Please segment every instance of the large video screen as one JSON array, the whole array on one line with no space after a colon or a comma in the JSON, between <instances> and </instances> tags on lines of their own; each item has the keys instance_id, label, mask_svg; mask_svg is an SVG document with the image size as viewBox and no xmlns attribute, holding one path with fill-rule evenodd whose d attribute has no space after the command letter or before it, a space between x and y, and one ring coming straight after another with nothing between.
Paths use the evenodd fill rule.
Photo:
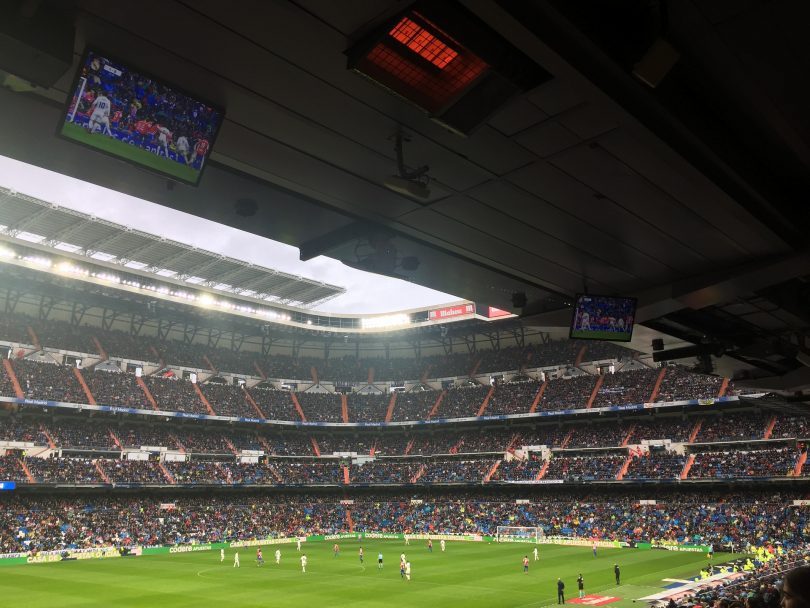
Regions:
<instances>
[{"instance_id":1,"label":"large video screen","mask_svg":"<svg viewBox=\"0 0 810 608\"><path fill-rule=\"evenodd\" d=\"M632 337L633 328L637 302L636 298L603 296L583 294L578 294L576 299L570 333L570 338L629 342Z\"/></svg>"},{"instance_id":2,"label":"large video screen","mask_svg":"<svg viewBox=\"0 0 810 608\"><path fill-rule=\"evenodd\" d=\"M191 185L198 184L225 113L211 104L182 92L175 87L89 48L83 56L67 106L64 121L59 128L59 134L63 137Z\"/></svg>"}]
</instances>

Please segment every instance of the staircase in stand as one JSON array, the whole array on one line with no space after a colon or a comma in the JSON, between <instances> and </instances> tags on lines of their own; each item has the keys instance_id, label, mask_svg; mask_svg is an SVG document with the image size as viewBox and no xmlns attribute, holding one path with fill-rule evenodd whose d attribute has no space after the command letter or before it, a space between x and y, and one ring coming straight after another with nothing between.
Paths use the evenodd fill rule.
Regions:
<instances>
[{"instance_id":1,"label":"staircase in stand","mask_svg":"<svg viewBox=\"0 0 810 608\"><path fill-rule=\"evenodd\" d=\"M104 348L99 339L94 335L90 337L95 346L101 358L101 361L106 361L109 357L107 352Z\"/></svg>"},{"instance_id":2,"label":"staircase in stand","mask_svg":"<svg viewBox=\"0 0 810 608\"><path fill-rule=\"evenodd\" d=\"M231 440L227 437L223 437L224 442L232 453L236 456L240 456L240 453L235 447Z\"/></svg>"},{"instance_id":3,"label":"staircase in stand","mask_svg":"<svg viewBox=\"0 0 810 608\"><path fill-rule=\"evenodd\" d=\"M274 452L274 450L267 440L261 435L257 435L258 441L262 446L266 455L272 455Z\"/></svg>"},{"instance_id":4,"label":"staircase in stand","mask_svg":"<svg viewBox=\"0 0 810 608\"><path fill-rule=\"evenodd\" d=\"M248 404L253 408L256 413L258 418L264 420L266 418L256 402L245 386L243 384L242 388L245 399Z\"/></svg>"},{"instance_id":5,"label":"staircase in stand","mask_svg":"<svg viewBox=\"0 0 810 608\"><path fill-rule=\"evenodd\" d=\"M15 392L15 396L19 399L25 398L25 396L10 360L3 357L2 363L5 370L6 374L10 381Z\"/></svg>"},{"instance_id":6,"label":"staircase in stand","mask_svg":"<svg viewBox=\"0 0 810 608\"><path fill-rule=\"evenodd\" d=\"M159 362L160 368L161 369L165 368L166 366L165 362L163 358L155 347L154 345L150 345L149 348L150 352L156 357L156 361Z\"/></svg>"},{"instance_id":7,"label":"staircase in stand","mask_svg":"<svg viewBox=\"0 0 810 608\"><path fill-rule=\"evenodd\" d=\"M263 380L267 380L267 375L259 365L258 362L254 361L253 363L254 367L258 374L262 379Z\"/></svg>"},{"instance_id":8,"label":"staircase in stand","mask_svg":"<svg viewBox=\"0 0 810 608\"><path fill-rule=\"evenodd\" d=\"M571 440L573 435L573 428L571 431L570 429L561 443L560 448L563 449L567 448L567 447Z\"/></svg>"},{"instance_id":9,"label":"staircase in stand","mask_svg":"<svg viewBox=\"0 0 810 608\"><path fill-rule=\"evenodd\" d=\"M315 438L314 437L310 437L311 443L314 453L316 457L320 457L321 455L320 449L318 444Z\"/></svg>"},{"instance_id":10,"label":"staircase in stand","mask_svg":"<svg viewBox=\"0 0 810 608\"><path fill-rule=\"evenodd\" d=\"M579 367L584 359L585 355L587 351L587 346L582 346L579 350L574 362L574 367Z\"/></svg>"},{"instance_id":11,"label":"staircase in stand","mask_svg":"<svg viewBox=\"0 0 810 608\"><path fill-rule=\"evenodd\" d=\"M350 483L350 474L349 467L344 465L342 468L343 470L343 481L344 485L349 485Z\"/></svg>"},{"instance_id":12,"label":"staircase in stand","mask_svg":"<svg viewBox=\"0 0 810 608\"><path fill-rule=\"evenodd\" d=\"M688 443L694 443L697 437L702 426L703 420L702 418L698 419L689 435Z\"/></svg>"},{"instance_id":13,"label":"staircase in stand","mask_svg":"<svg viewBox=\"0 0 810 608\"><path fill-rule=\"evenodd\" d=\"M406 448L404 452L404 455L409 455L413 447L415 440L413 438L408 441Z\"/></svg>"},{"instance_id":14,"label":"staircase in stand","mask_svg":"<svg viewBox=\"0 0 810 608\"><path fill-rule=\"evenodd\" d=\"M346 393L340 393L341 407L341 415L343 423L349 423L348 404L348 399Z\"/></svg>"},{"instance_id":15,"label":"staircase in stand","mask_svg":"<svg viewBox=\"0 0 810 608\"><path fill-rule=\"evenodd\" d=\"M720 388L718 392L718 397L724 397L726 394L730 381L730 379L724 377L721 384Z\"/></svg>"},{"instance_id":16,"label":"staircase in stand","mask_svg":"<svg viewBox=\"0 0 810 608\"><path fill-rule=\"evenodd\" d=\"M206 397L203 393L198 383L192 383L193 388L200 400L210 415L215 416L217 415L210 403Z\"/></svg>"},{"instance_id":17,"label":"staircase in stand","mask_svg":"<svg viewBox=\"0 0 810 608\"><path fill-rule=\"evenodd\" d=\"M57 447L55 442L51 434L47 428L42 424L40 424L40 432L43 434L47 441L50 449L56 449Z\"/></svg>"},{"instance_id":18,"label":"staircase in stand","mask_svg":"<svg viewBox=\"0 0 810 608\"><path fill-rule=\"evenodd\" d=\"M794 468L793 475L794 477L798 477L802 476L803 467L807 459L808 455L807 449L806 451L801 452L798 458Z\"/></svg>"},{"instance_id":19,"label":"staircase in stand","mask_svg":"<svg viewBox=\"0 0 810 608\"><path fill-rule=\"evenodd\" d=\"M427 384L428 377L429 371L430 373L431 366L429 363L423 370L421 375L420 376L420 383L424 385L425 384Z\"/></svg>"},{"instance_id":20,"label":"staircase in stand","mask_svg":"<svg viewBox=\"0 0 810 608\"><path fill-rule=\"evenodd\" d=\"M633 455L628 455L622 466L616 476L616 480L619 481L623 480L625 474L626 474L633 459Z\"/></svg>"},{"instance_id":21,"label":"staircase in stand","mask_svg":"<svg viewBox=\"0 0 810 608\"><path fill-rule=\"evenodd\" d=\"M91 392L89 387L79 369L73 366L72 370L85 395L87 399L89 404L93 405L97 404L95 399Z\"/></svg>"},{"instance_id":22,"label":"staircase in stand","mask_svg":"<svg viewBox=\"0 0 810 608\"><path fill-rule=\"evenodd\" d=\"M99 474L100 478L107 484L112 485L112 482L109 477L106 473L101 466L100 461L97 459L93 461L93 462L96 469Z\"/></svg>"},{"instance_id":23,"label":"staircase in stand","mask_svg":"<svg viewBox=\"0 0 810 608\"><path fill-rule=\"evenodd\" d=\"M217 374L218 372L217 368L214 365L208 356L204 354L202 357L202 359L205 364L212 373Z\"/></svg>"},{"instance_id":24,"label":"staircase in stand","mask_svg":"<svg viewBox=\"0 0 810 608\"><path fill-rule=\"evenodd\" d=\"M347 509L346 512L346 520L348 527L349 532L352 533L354 532L354 523L352 519L351 511Z\"/></svg>"},{"instance_id":25,"label":"staircase in stand","mask_svg":"<svg viewBox=\"0 0 810 608\"><path fill-rule=\"evenodd\" d=\"M411 478L410 483L414 483L413 484L417 483L419 479L423 476L426 470L426 466L425 465L421 465L419 469L415 475Z\"/></svg>"},{"instance_id":26,"label":"staircase in stand","mask_svg":"<svg viewBox=\"0 0 810 608\"><path fill-rule=\"evenodd\" d=\"M586 408L588 409L592 408L593 404L595 401L604 381L604 375L599 375L593 389L591 394L587 402Z\"/></svg>"},{"instance_id":27,"label":"staircase in stand","mask_svg":"<svg viewBox=\"0 0 810 608\"><path fill-rule=\"evenodd\" d=\"M375 368L372 366L368 368L367 379L367 383L369 384L373 384L375 376Z\"/></svg>"},{"instance_id":28,"label":"staircase in stand","mask_svg":"<svg viewBox=\"0 0 810 608\"><path fill-rule=\"evenodd\" d=\"M477 373L482 361L482 357L478 357L474 363L468 374L470 378L473 378L476 374Z\"/></svg>"},{"instance_id":29,"label":"staircase in stand","mask_svg":"<svg viewBox=\"0 0 810 608\"><path fill-rule=\"evenodd\" d=\"M277 481L279 484L283 484L284 482L283 478L276 468L268 463L267 468L271 473Z\"/></svg>"},{"instance_id":30,"label":"staircase in stand","mask_svg":"<svg viewBox=\"0 0 810 608\"><path fill-rule=\"evenodd\" d=\"M373 458L378 448L377 449L378 444L378 440L376 439L375 439L372 444L369 450L369 456Z\"/></svg>"},{"instance_id":31,"label":"staircase in stand","mask_svg":"<svg viewBox=\"0 0 810 608\"><path fill-rule=\"evenodd\" d=\"M387 423L391 422L393 418L393 414L396 403L397 396L397 392L393 391L391 395L386 413L385 420L386 424Z\"/></svg>"},{"instance_id":32,"label":"staircase in stand","mask_svg":"<svg viewBox=\"0 0 810 608\"><path fill-rule=\"evenodd\" d=\"M427 419L431 419L437 412L445 395L446 395L446 390L442 390L432 408L428 414Z\"/></svg>"},{"instance_id":33,"label":"staircase in stand","mask_svg":"<svg viewBox=\"0 0 810 608\"><path fill-rule=\"evenodd\" d=\"M680 475L680 479L683 480L687 479L689 473L695 461L695 454L690 454L687 459Z\"/></svg>"},{"instance_id":34,"label":"staircase in stand","mask_svg":"<svg viewBox=\"0 0 810 608\"><path fill-rule=\"evenodd\" d=\"M493 465L487 473L483 479L483 483L489 483L492 477L495 473L501 464L502 460L497 460Z\"/></svg>"},{"instance_id":35,"label":"staircase in stand","mask_svg":"<svg viewBox=\"0 0 810 608\"><path fill-rule=\"evenodd\" d=\"M295 392L291 392L290 394L294 406L300 417L302 422L307 422L306 417Z\"/></svg>"},{"instance_id":36,"label":"staircase in stand","mask_svg":"<svg viewBox=\"0 0 810 608\"><path fill-rule=\"evenodd\" d=\"M764 432L763 439L766 440L770 439L773 433L773 430L777 421L777 417L774 415L769 421Z\"/></svg>"},{"instance_id":37,"label":"staircase in stand","mask_svg":"<svg viewBox=\"0 0 810 608\"><path fill-rule=\"evenodd\" d=\"M548 468L550 464L550 460L545 460L543 464L543 465L535 478L535 480L540 480L544 478L547 472Z\"/></svg>"},{"instance_id":38,"label":"staircase in stand","mask_svg":"<svg viewBox=\"0 0 810 608\"><path fill-rule=\"evenodd\" d=\"M169 433L169 438L174 442L177 449L182 453L186 453L187 451L184 444L180 440L178 436L173 433Z\"/></svg>"},{"instance_id":39,"label":"staircase in stand","mask_svg":"<svg viewBox=\"0 0 810 608\"><path fill-rule=\"evenodd\" d=\"M32 484L36 483L35 479L28 468L26 463L24 459L18 459L19 462L28 482Z\"/></svg>"},{"instance_id":40,"label":"staircase in stand","mask_svg":"<svg viewBox=\"0 0 810 608\"><path fill-rule=\"evenodd\" d=\"M483 416L493 395L495 391L495 386L491 386L489 390L477 412L476 416L479 417Z\"/></svg>"},{"instance_id":41,"label":"staircase in stand","mask_svg":"<svg viewBox=\"0 0 810 608\"><path fill-rule=\"evenodd\" d=\"M529 412L532 414L536 412L539 405L541 401L548 384L548 382L546 379L540 387L533 400Z\"/></svg>"},{"instance_id":42,"label":"staircase in stand","mask_svg":"<svg viewBox=\"0 0 810 608\"><path fill-rule=\"evenodd\" d=\"M634 423L629 429L621 444L622 448L628 445L629 444L633 434L635 432L636 426Z\"/></svg>"},{"instance_id":43,"label":"staircase in stand","mask_svg":"<svg viewBox=\"0 0 810 608\"><path fill-rule=\"evenodd\" d=\"M164 464L164 463L159 461L157 464L169 484L173 485L177 484L176 483L175 479L171 473Z\"/></svg>"},{"instance_id":44,"label":"staircase in stand","mask_svg":"<svg viewBox=\"0 0 810 608\"><path fill-rule=\"evenodd\" d=\"M224 479L227 484L233 484L233 477L230 469L226 469L218 462L214 462L215 467L216 467L220 474L222 479Z\"/></svg>"},{"instance_id":45,"label":"staircase in stand","mask_svg":"<svg viewBox=\"0 0 810 608\"><path fill-rule=\"evenodd\" d=\"M318 385L319 383L318 375L318 371L316 367L315 366L311 366L310 371L313 384Z\"/></svg>"},{"instance_id":46,"label":"staircase in stand","mask_svg":"<svg viewBox=\"0 0 810 608\"><path fill-rule=\"evenodd\" d=\"M159 410L158 404L155 399L142 377L136 377L136 382L142 390L147 400L150 404L154 410Z\"/></svg>"},{"instance_id":47,"label":"staircase in stand","mask_svg":"<svg viewBox=\"0 0 810 608\"><path fill-rule=\"evenodd\" d=\"M662 367L659 373L653 389L649 398L649 403L654 403L656 400L660 391L661 386L667 371L667 367Z\"/></svg>"},{"instance_id":48,"label":"staircase in stand","mask_svg":"<svg viewBox=\"0 0 810 608\"><path fill-rule=\"evenodd\" d=\"M32 326L28 325L26 328L28 334L32 342L32 344L35 348L37 352L42 350L42 346L38 337L35 331Z\"/></svg>"},{"instance_id":49,"label":"staircase in stand","mask_svg":"<svg viewBox=\"0 0 810 608\"><path fill-rule=\"evenodd\" d=\"M117 436L112 430L113 429L108 429L108 432L110 437L113 441L116 446L120 449L123 449L123 446L121 442Z\"/></svg>"}]
</instances>

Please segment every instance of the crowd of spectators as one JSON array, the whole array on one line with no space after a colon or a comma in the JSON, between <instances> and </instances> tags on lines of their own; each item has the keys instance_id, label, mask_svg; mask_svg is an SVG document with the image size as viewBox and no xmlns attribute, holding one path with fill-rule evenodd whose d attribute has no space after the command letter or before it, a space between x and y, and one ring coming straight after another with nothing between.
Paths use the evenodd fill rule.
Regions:
<instances>
[{"instance_id":1,"label":"crowd of spectators","mask_svg":"<svg viewBox=\"0 0 810 608\"><path fill-rule=\"evenodd\" d=\"M626 455L588 456L555 456L550 459L544 479L560 479L570 481L580 481L611 480L615 479L621 467L626 459Z\"/></svg>"},{"instance_id":2,"label":"crowd of spectators","mask_svg":"<svg viewBox=\"0 0 810 608\"><path fill-rule=\"evenodd\" d=\"M660 386L656 402L666 402L684 399L701 399L714 398L718 396L724 378L715 376L695 373L681 366L668 366Z\"/></svg>"},{"instance_id":3,"label":"crowd of spectators","mask_svg":"<svg viewBox=\"0 0 810 608\"><path fill-rule=\"evenodd\" d=\"M431 411L441 393L433 390L425 390L421 391L413 391L406 393L398 393L392 419L394 421L419 420L426 420L430 411Z\"/></svg>"},{"instance_id":4,"label":"crowd of spectators","mask_svg":"<svg viewBox=\"0 0 810 608\"><path fill-rule=\"evenodd\" d=\"M608 447L620 446L632 429L626 424L618 423L612 424L580 424L572 426L571 438L566 448Z\"/></svg>"},{"instance_id":5,"label":"crowd of spectators","mask_svg":"<svg viewBox=\"0 0 810 608\"><path fill-rule=\"evenodd\" d=\"M136 383L136 378L130 374L112 371L83 369L81 372L89 388L97 403L132 408L147 410L151 408L143 391Z\"/></svg>"},{"instance_id":6,"label":"crowd of spectators","mask_svg":"<svg viewBox=\"0 0 810 608\"><path fill-rule=\"evenodd\" d=\"M625 480L639 479L653 479L657 480L668 479L675 479L679 478L683 470L686 459L684 455L679 455L673 452L663 450L659 451L651 450L649 453L633 458L624 477Z\"/></svg>"},{"instance_id":7,"label":"crowd of spectators","mask_svg":"<svg viewBox=\"0 0 810 608\"><path fill-rule=\"evenodd\" d=\"M626 371L605 375L603 382L596 396L593 407L601 407L619 405L644 403L649 401L654 387L660 373L659 369L646 368Z\"/></svg>"},{"instance_id":8,"label":"crowd of spectators","mask_svg":"<svg viewBox=\"0 0 810 608\"><path fill-rule=\"evenodd\" d=\"M384 422L391 396L384 394L361 394L353 393L348 395L348 414L350 422Z\"/></svg>"},{"instance_id":9,"label":"crowd of spectators","mask_svg":"<svg viewBox=\"0 0 810 608\"><path fill-rule=\"evenodd\" d=\"M464 459L440 460L431 460L425 464L424 472L418 478L418 482L423 483L480 483L497 460L489 458L462 458Z\"/></svg>"},{"instance_id":10,"label":"crowd of spectators","mask_svg":"<svg viewBox=\"0 0 810 608\"><path fill-rule=\"evenodd\" d=\"M144 382L155 400L160 410L169 411L178 411L199 414L210 414L194 388L190 381L175 377L163 377L149 376L144 378Z\"/></svg>"},{"instance_id":11,"label":"crowd of spectators","mask_svg":"<svg viewBox=\"0 0 810 608\"><path fill-rule=\"evenodd\" d=\"M560 378L548 381L539 404L539 410L545 410L556 411L568 409L581 409L586 407L589 399L596 383L596 376L581 375L568 378Z\"/></svg>"},{"instance_id":12,"label":"crowd of spectators","mask_svg":"<svg viewBox=\"0 0 810 608\"><path fill-rule=\"evenodd\" d=\"M546 461L541 460L534 452L530 457L524 460L518 459L504 460L496 470L491 478L491 481L525 481L538 479L538 478Z\"/></svg>"},{"instance_id":13,"label":"crowd of spectators","mask_svg":"<svg viewBox=\"0 0 810 608\"><path fill-rule=\"evenodd\" d=\"M71 368L51 363L34 361L22 359L14 359L12 365L16 376L25 397L31 399L51 400L56 401L86 403L87 399ZM16 396L12 389L6 396Z\"/></svg>"},{"instance_id":14,"label":"crowd of spectators","mask_svg":"<svg viewBox=\"0 0 810 608\"><path fill-rule=\"evenodd\" d=\"M480 385L458 387L446 392L437 411L433 417L439 419L469 417L475 417L491 387Z\"/></svg>"},{"instance_id":15,"label":"crowd of spectators","mask_svg":"<svg viewBox=\"0 0 810 608\"><path fill-rule=\"evenodd\" d=\"M255 418L259 417L255 409L246 399L244 390L238 386L208 382L200 387L202 392L208 400L216 414L222 416L236 417Z\"/></svg>"},{"instance_id":16,"label":"crowd of spectators","mask_svg":"<svg viewBox=\"0 0 810 608\"><path fill-rule=\"evenodd\" d=\"M159 463L149 460L122 460L107 459L98 461L100 466L112 483L121 484L166 484L168 481L159 466Z\"/></svg>"},{"instance_id":17,"label":"crowd of spectators","mask_svg":"<svg viewBox=\"0 0 810 608\"><path fill-rule=\"evenodd\" d=\"M352 483L369 484L381 483L402 484L412 483L411 482L420 469L420 463L413 461L385 461L375 460L351 468L351 479Z\"/></svg>"},{"instance_id":18,"label":"crowd of spectators","mask_svg":"<svg viewBox=\"0 0 810 608\"><path fill-rule=\"evenodd\" d=\"M716 451L702 451L695 453L695 460L689 471L688 479L709 478L721 479L728 478L766 477L782 477L792 475L794 470L799 453L795 448L765 448L745 451L736 450Z\"/></svg>"},{"instance_id":19,"label":"crowd of spectators","mask_svg":"<svg viewBox=\"0 0 810 608\"><path fill-rule=\"evenodd\" d=\"M259 385L248 390L248 392L264 415L267 419L274 420L300 420L300 416L296 410L289 391L275 389L266 385Z\"/></svg>"},{"instance_id":20,"label":"crowd of spectators","mask_svg":"<svg viewBox=\"0 0 810 608\"><path fill-rule=\"evenodd\" d=\"M102 483L102 479L92 459L78 458L26 458L25 463L30 473L37 483L56 483L60 482L80 484L95 484ZM25 478L18 475L17 479L21 480Z\"/></svg>"},{"instance_id":21,"label":"crowd of spectators","mask_svg":"<svg viewBox=\"0 0 810 608\"><path fill-rule=\"evenodd\" d=\"M492 415L524 413L528 412L536 395L540 388L541 384L531 379L530 381L503 383L497 384L494 392L483 415Z\"/></svg>"},{"instance_id":22,"label":"crowd of spectators","mask_svg":"<svg viewBox=\"0 0 810 608\"><path fill-rule=\"evenodd\" d=\"M307 420L307 421L328 422L343 422L342 413L341 399L340 395L332 393L318 393L304 392L297 394L297 398Z\"/></svg>"},{"instance_id":23,"label":"crowd of spectators","mask_svg":"<svg viewBox=\"0 0 810 608\"><path fill-rule=\"evenodd\" d=\"M807 510L790 504L797 496L776 494L772 491L740 493L702 491L698 493L660 492L654 504L640 504L638 494L589 495L578 490L555 488L548 493L494 497L476 491L376 496L357 495L350 507L354 531L494 534L498 525L541 527L545 534L619 540L684 542L722 546L732 542L736 547L762 546L779 540L787 552L805 548L810 534L810 516ZM32 551L100 546L158 545L346 532L350 529L343 495L230 494L224 493L204 495L100 495L63 497L30 495L0 497L0 552ZM524 496L529 499L519 505L515 499Z\"/></svg>"},{"instance_id":24,"label":"crowd of spectators","mask_svg":"<svg viewBox=\"0 0 810 608\"><path fill-rule=\"evenodd\" d=\"M758 412L747 412L745 413L727 413L720 415L708 416L704 417L695 442L738 441L763 439L767 427L771 416Z\"/></svg>"}]
</instances>

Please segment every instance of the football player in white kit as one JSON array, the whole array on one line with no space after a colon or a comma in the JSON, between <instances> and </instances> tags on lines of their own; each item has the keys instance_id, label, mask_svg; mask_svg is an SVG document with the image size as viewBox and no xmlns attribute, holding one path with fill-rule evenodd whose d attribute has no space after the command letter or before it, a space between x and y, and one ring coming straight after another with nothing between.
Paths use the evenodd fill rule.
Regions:
<instances>
[{"instance_id":1,"label":"football player in white kit","mask_svg":"<svg viewBox=\"0 0 810 608\"><path fill-rule=\"evenodd\" d=\"M88 124L88 129L90 133L94 133L97 125L102 126L102 133L106 133L112 136L110 128L109 116L111 108L111 102L103 93L99 93L95 98L91 107L91 115Z\"/></svg>"},{"instance_id":2,"label":"football player in white kit","mask_svg":"<svg viewBox=\"0 0 810 608\"><path fill-rule=\"evenodd\" d=\"M160 155L160 147L162 147L167 158L169 158L168 143L172 136L171 131L166 127L162 125L157 126L158 136L158 155Z\"/></svg>"},{"instance_id":3,"label":"football player in white kit","mask_svg":"<svg viewBox=\"0 0 810 608\"><path fill-rule=\"evenodd\" d=\"M280 548L275 551L275 560L276 564L280 564L281 554Z\"/></svg>"},{"instance_id":4,"label":"football player in white kit","mask_svg":"<svg viewBox=\"0 0 810 608\"><path fill-rule=\"evenodd\" d=\"M185 135L181 135L177 138L176 147L178 152L183 158L186 164L190 164L189 149L190 149L188 140Z\"/></svg>"},{"instance_id":5,"label":"football player in white kit","mask_svg":"<svg viewBox=\"0 0 810 608\"><path fill-rule=\"evenodd\" d=\"M240 568L240 563L238 550L234 555L234 562L233 567L238 568Z\"/></svg>"},{"instance_id":6,"label":"football player in white kit","mask_svg":"<svg viewBox=\"0 0 810 608\"><path fill-rule=\"evenodd\" d=\"M440 543L441 552L445 552L445 550L446 544L444 539L442 539L441 538Z\"/></svg>"},{"instance_id":7,"label":"football player in white kit","mask_svg":"<svg viewBox=\"0 0 810 608\"><path fill-rule=\"evenodd\" d=\"M303 553L300 559L301 559L302 572L305 573L306 571L307 560L307 556Z\"/></svg>"}]
</instances>

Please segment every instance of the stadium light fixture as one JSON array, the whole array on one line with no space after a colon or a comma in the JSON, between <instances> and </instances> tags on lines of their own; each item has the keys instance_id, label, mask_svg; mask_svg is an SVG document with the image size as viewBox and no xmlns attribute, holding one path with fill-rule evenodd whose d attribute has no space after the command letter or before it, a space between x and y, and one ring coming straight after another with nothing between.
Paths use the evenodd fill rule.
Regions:
<instances>
[{"instance_id":1,"label":"stadium light fixture","mask_svg":"<svg viewBox=\"0 0 810 608\"><path fill-rule=\"evenodd\" d=\"M14 258L16 255L14 251L8 248L4 247L0 247L0 258Z\"/></svg>"},{"instance_id":2,"label":"stadium light fixture","mask_svg":"<svg viewBox=\"0 0 810 608\"><path fill-rule=\"evenodd\" d=\"M409 315L402 313L375 317L362 318L360 321L361 327L364 329L392 327L410 324L410 319Z\"/></svg>"}]
</instances>

